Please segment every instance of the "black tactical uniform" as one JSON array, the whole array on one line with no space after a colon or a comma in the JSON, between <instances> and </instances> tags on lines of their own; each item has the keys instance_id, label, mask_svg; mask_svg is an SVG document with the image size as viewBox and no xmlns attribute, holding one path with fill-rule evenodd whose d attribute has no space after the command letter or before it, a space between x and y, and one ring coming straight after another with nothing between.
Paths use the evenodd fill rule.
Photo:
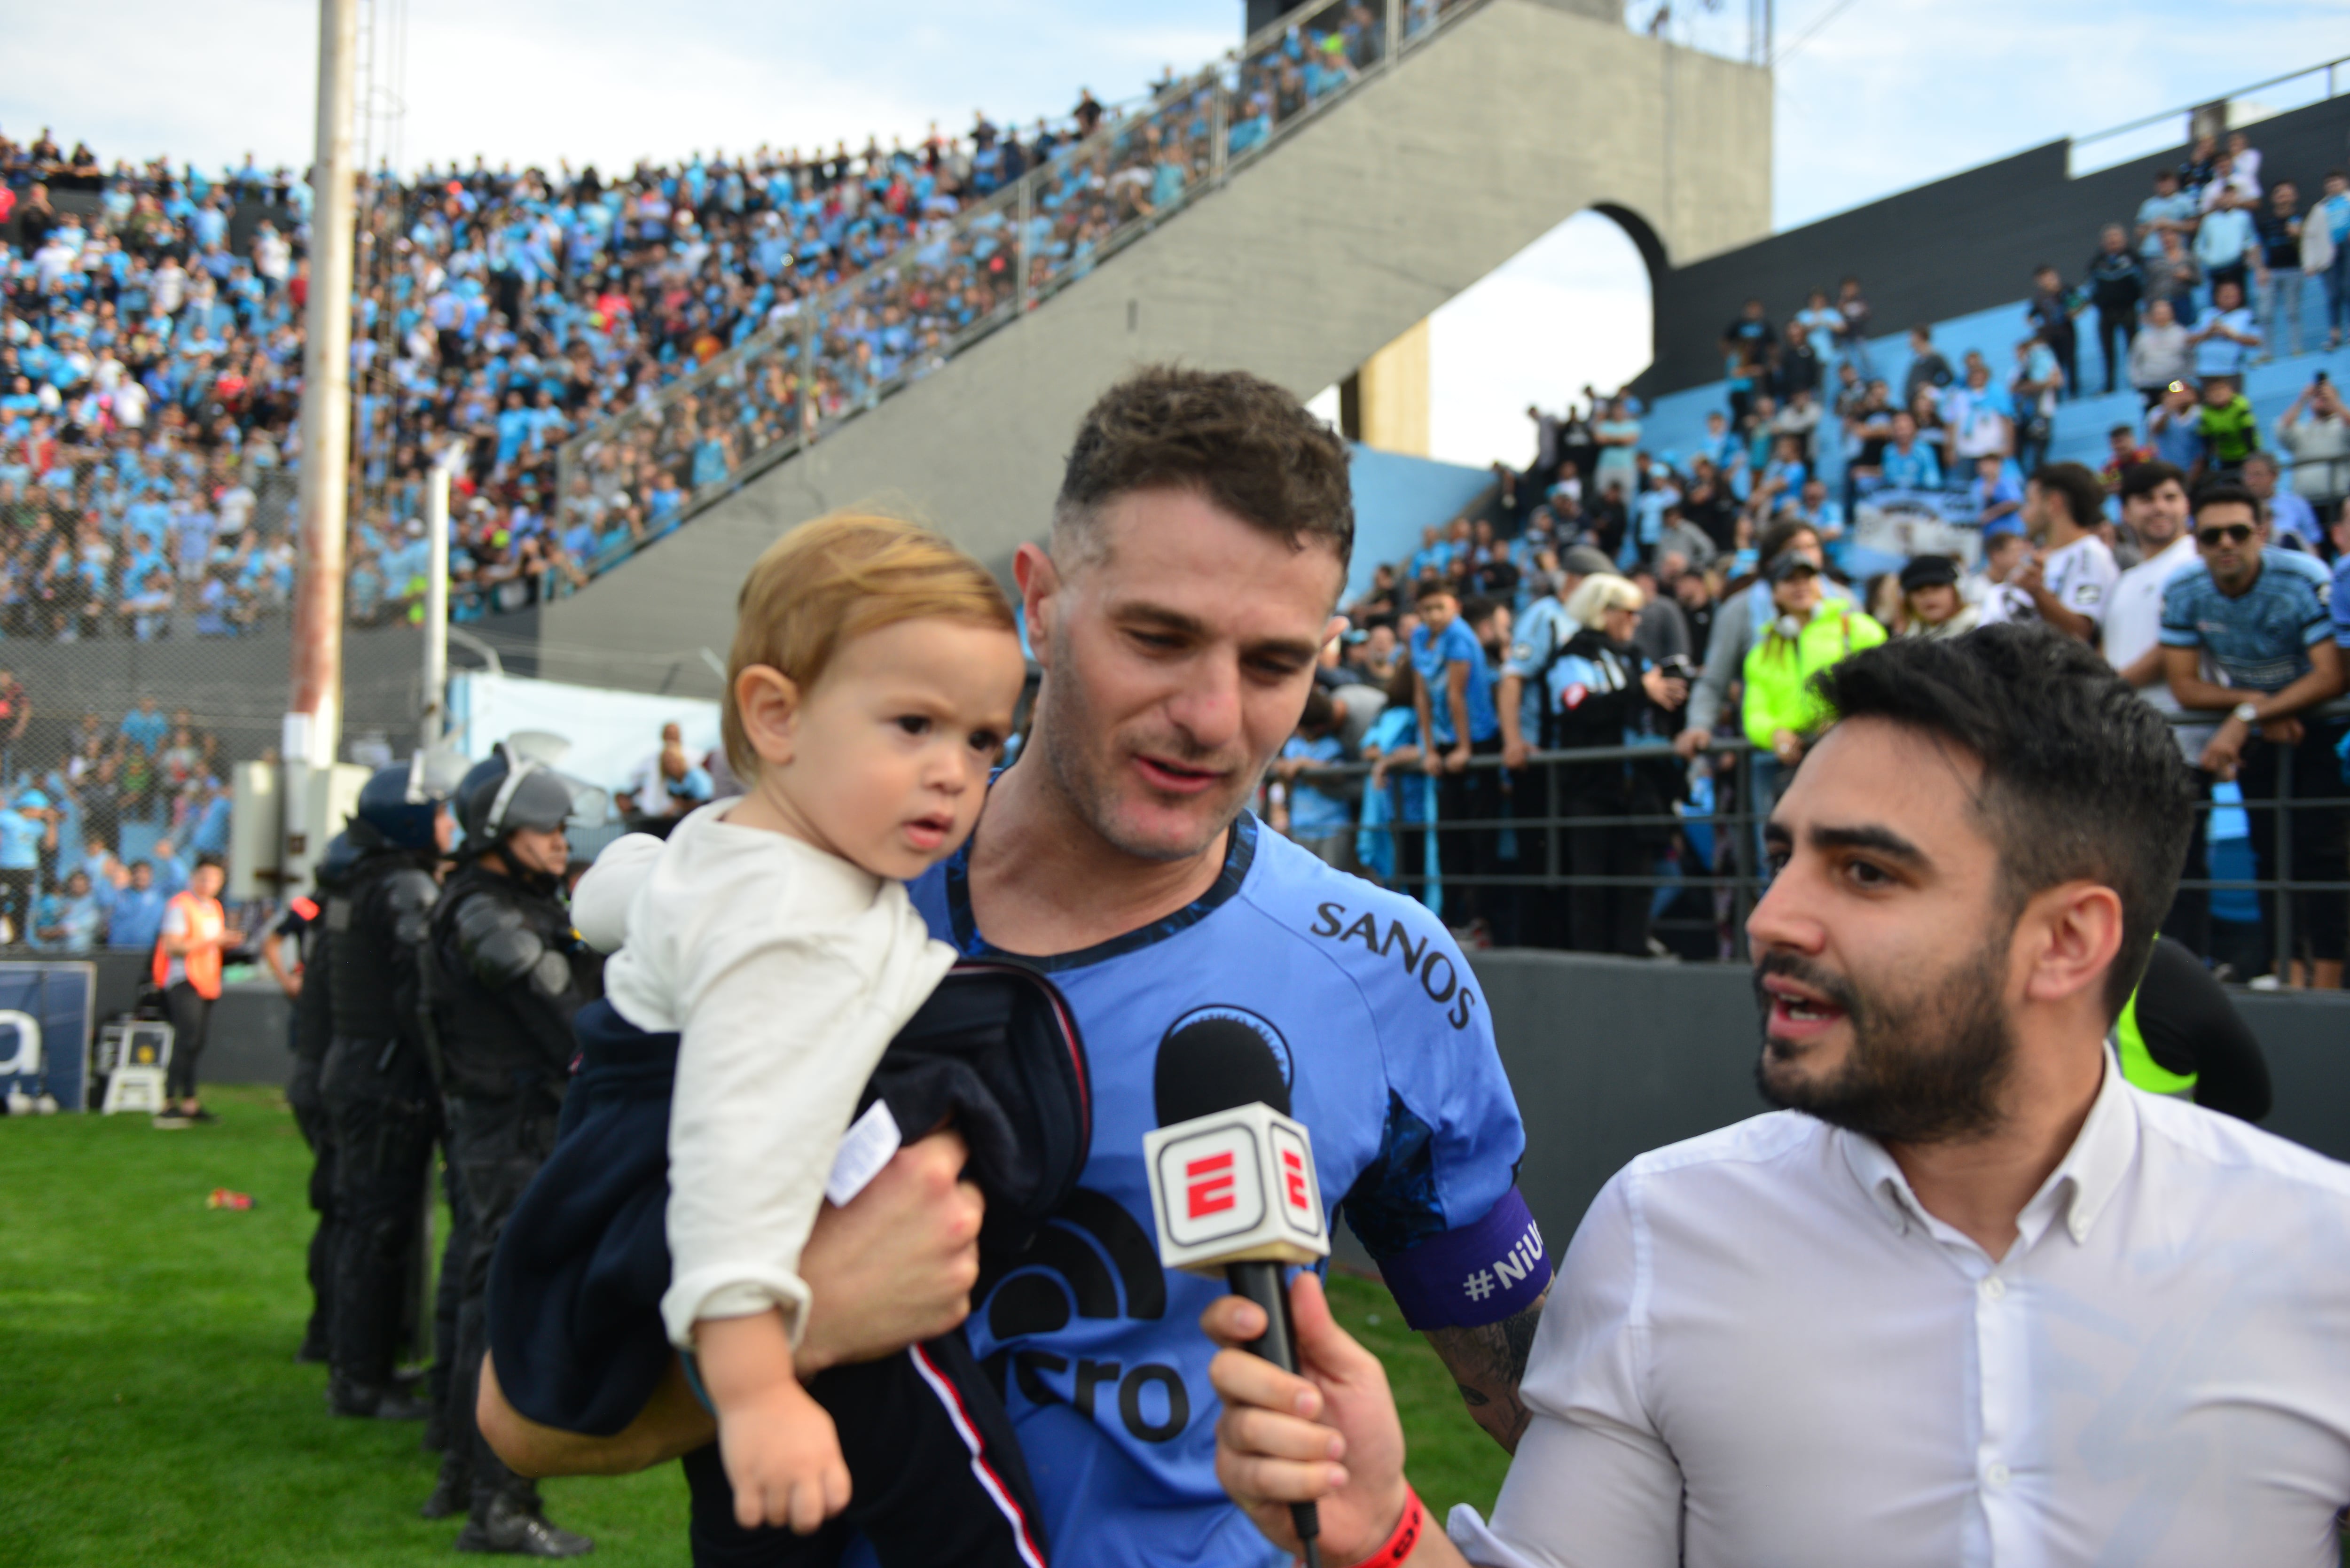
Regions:
<instances>
[{"instance_id":1,"label":"black tactical uniform","mask_svg":"<svg viewBox=\"0 0 2350 1568\"><path fill-rule=\"evenodd\" d=\"M338 1153L334 1201L340 1231L333 1281L334 1339L330 1405L337 1414L421 1420L428 1407L392 1387L394 1362L406 1319L411 1255L417 1243L426 1176L439 1122L439 1104L421 1027L420 953L439 889L431 867L437 863L436 802L417 794L411 769L392 767L369 781L348 832L360 854L345 885L324 902L334 1035L319 1076Z\"/></svg>"},{"instance_id":2,"label":"black tactical uniform","mask_svg":"<svg viewBox=\"0 0 2350 1568\"><path fill-rule=\"evenodd\" d=\"M459 1548L556 1557L585 1552L593 1542L547 1523L534 1484L508 1469L479 1436L473 1414L485 1342L484 1300L490 1263L505 1222L555 1144L562 1103L576 1050L571 1016L598 989L599 965L574 936L558 875L534 869L518 858L510 840L515 828L559 831L571 810L570 792L554 774L501 753L460 784L455 802L465 834L460 861L432 916L425 981L447 1108L449 1160L472 1217L471 1248L460 1265L458 1347L445 1405L450 1440L428 1518L466 1508L470 1517Z\"/></svg>"},{"instance_id":3,"label":"black tactical uniform","mask_svg":"<svg viewBox=\"0 0 2350 1568\"><path fill-rule=\"evenodd\" d=\"M337 835L318 869L317 897L296 897L276 928L280 937L294 940L303 983L292 1007L291 1041L294 1062L286 1090L286 1100L315 1160L307 1195L318 1220L307 1252L307 1275L315 1304L296 1360L320 1363L330 1359L332 1326L331 1285L339 1235L334 1201L337 1164L331 1125L319 1087L320 1069L332 1039L331 964L321 901L343 884L357 853L347 835Z\"/></svg>"}]
</instances>

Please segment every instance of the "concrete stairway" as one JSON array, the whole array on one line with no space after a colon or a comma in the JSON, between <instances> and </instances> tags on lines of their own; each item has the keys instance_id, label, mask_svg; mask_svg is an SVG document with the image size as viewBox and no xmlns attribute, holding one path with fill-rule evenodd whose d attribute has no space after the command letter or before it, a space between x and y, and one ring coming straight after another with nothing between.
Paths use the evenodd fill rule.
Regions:
<instances>
[{"instance_id":1,"label":"concrete stairway","mask_svg":"<svg viewBox=\"0 0 2350 1568\"><path fill-rule=\"evenodd\" d=\"M1769 72L1629 34L1602 0L1485 0L1451 9L1435 36L1324 104L1275 144L1064 291L702 513L679 531L569 598L474 627L499 644L511 668L591 684L713 695L719 682L702 651L728 645L734 597L747 562L784 529L833 507L870 499L928 519L998 568L1045 525L1068 440L1086 406L1124 371L1152 360L1248 369L1306 396L1333 382L1568 216L1596 207L1625 224L1655 272L1750 242L1769 229L1772 119Z\"/></svg>"}]
</instances>

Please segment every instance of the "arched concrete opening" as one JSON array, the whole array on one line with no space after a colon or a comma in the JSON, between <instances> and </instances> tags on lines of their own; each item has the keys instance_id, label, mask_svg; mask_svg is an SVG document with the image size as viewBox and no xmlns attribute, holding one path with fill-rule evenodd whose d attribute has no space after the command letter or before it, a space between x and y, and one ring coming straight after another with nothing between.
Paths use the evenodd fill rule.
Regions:
<instances>
[{"instance_id":1,"label":"arched concrete opening","mask_svg":"<svg viewBox=\"0 0 2350 1568\"><path fill-rule=\"evenodd\" d=\"M1523 413L1530 404L1555 413L1569 402L1586 403L1586 386L1610 393L1647 369L1654 355L1654 279L1664 265L1662 247L1648 224L1629 209L1611 203L1590 207L1558 224L1430 317L1430 457L1481 467L1496 461L1522 468L1533 458L1534 428Z\"/></svg>"}]
</instances>

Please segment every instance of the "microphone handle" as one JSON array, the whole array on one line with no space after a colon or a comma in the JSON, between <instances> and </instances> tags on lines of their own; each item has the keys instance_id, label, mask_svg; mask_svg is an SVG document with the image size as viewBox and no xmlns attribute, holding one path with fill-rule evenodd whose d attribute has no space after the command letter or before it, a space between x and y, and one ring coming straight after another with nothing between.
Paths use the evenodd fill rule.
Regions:
<instances>
[{"instance_id":1,"label":"microphone handle","mask_svg":"<svg viewBox=\"0 0 2350 1568\"><path fill-rule=\"evenodd\" d=\"M1268 1327L1263 1335L1241 1347L1295 1375L1298 1369L1295 1341L1283 1266L1276 1262L1258 1261L1231 1263L1225 1266L1230 1291L1259 1305L1266 1314ZM1303 1560L1307 1568L1320 1568L1318 1506L1313 1501L1292 1504L1293 1522L1304 1550Z\"/></svg>"}]
</instances>

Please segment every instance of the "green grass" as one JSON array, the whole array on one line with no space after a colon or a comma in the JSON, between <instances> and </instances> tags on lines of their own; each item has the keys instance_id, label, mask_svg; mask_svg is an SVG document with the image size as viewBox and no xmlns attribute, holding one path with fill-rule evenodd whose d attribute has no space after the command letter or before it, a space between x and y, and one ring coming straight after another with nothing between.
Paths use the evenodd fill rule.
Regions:
<instances>
[{"instance_id":1,"label":"green grass","mask_svg":"<svg viewBox=\"0 0 2350 1568\"><path fill-rule=\"evenodd\" d=\"M1409 1477L1439 1525L1455 1504L1467 1502L1490 1517L1509 1459L1471 1417L1452 1376L1420 1335L1406 1326L1390 1295L1381 1285L1331 1271L1328 1294L1340 1326L1382 1358L1407 1438Z\"/></svg>"},{"instance_id":2,"label":"green grass","mask_svg":"<svg viewBox=\"0 0 2350 1568\"><path fill-rule=\"evenodd\" d=\"M14 1568L184 1564L289 1565L421 1563L445 1560L458 1525L416 1519L438 1461L417 1446L418 1427L329 1418L322 1409L323 1369L292 1362L308 1306L302 1265L312 1219L304 1198L309 1157L276 1091L213 1087L207 1095L220 1125L163 1134L135 1116L0 1118L0 1325L6 1359L0 1370L0 1563ZM1491 1507L1504 1457L1470 1421L1446 1372L1376 1284L1341 1278L1332 1292L1342 1323L1386 1359L1410 1441L1412 1478L1438 1515L1458 1501ZM685 1489L674 1466L632 1478L549 1481L545 1489L552 1518L598 1538L595 1563L684 1563ZM207 1210L204 1198L218 1186L253 1194L251 1211Z\"/></svg>"}]
</instances>

